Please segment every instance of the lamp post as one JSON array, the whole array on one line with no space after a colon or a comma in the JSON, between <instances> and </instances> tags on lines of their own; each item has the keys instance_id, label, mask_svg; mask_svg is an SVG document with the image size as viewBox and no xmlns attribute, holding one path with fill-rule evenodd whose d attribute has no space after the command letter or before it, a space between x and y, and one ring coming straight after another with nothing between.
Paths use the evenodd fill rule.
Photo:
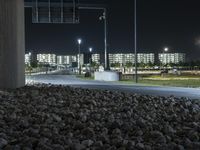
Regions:
<instances>
[{"instance_id":1,"label":"lamp post","mask_svg":"<svg viewBox=\"0 0 200 150\"><path fill-rule=\"evenodd\" d=\"M104 20L104 44L105 50L104 48L105 58L105 69L109 70L108 58L107 43L107 21L108 23L107 16L107 9L104 5L104 7L92 6L81 6L83 7L79 7L79 9L94 10L103 10L103 15L99 17L100 20Z\"/></svg>"},{"instance_id":2,"label":"lamp post","mask_svg":"<svg viewBox=\"0 0 200 150\"><path fill-rule=\"evenodd\" d=\"M90 68L90 73L91 75L91 70L92 58L92 52L93 50L90 46L89 51L91 55L90 59L89 57L89 63L90 67L89 70Z\"/></svg>"},{"instance_id":3,"label":"lamp post","mask_svg":"<svg viewBox=\"0 0 200 150\"><path fill-rule=\"evenodd\" d=\"M78 63L79 75L81 75L81 69L80 56L80 52L82 40L80 39L76 40L78 41Z\"/></svg>"},{"instance_id":4,"label":"lamp post","mask_svg":"<svg viewBox=\"0 0 200 150\"><path fill-rule=\"evenodd\" d=\"M104 10L103 15L99 17L100 20L104 20L104 45L105 49L104 51L105 55L104 53L105 57L105 70L109 70L108 61L107 46L107 9L106 8L102 9Z\"/></svg>"},{"instance_id":5,"label":"lamp post","mask_svg":"<svg viewBox=\"0 0 200 150\"><path fill-rule=\"evenodd\" d=\"M162 61L163 65L163 70L164 68L164 53L169 51L169 48L167 47L165 47L163 51L163 63ZM167 57L166 59L166 64L167 62Z\"/></svg>"},{"instance_id":6,"label":"lamp post","mask_svg":"<svg viewBox=\"0 0 200 150\"><path fill-rule=\"evenodd\" d=\"M135 0L134 3L134 8L135 6L134 11L134 33L135 33L134 37L135 35L134 39L135 53L135 83L138 83L138 79L137 68L138 70L137 65L137 0Z\"/></svg>"}]
</instances>

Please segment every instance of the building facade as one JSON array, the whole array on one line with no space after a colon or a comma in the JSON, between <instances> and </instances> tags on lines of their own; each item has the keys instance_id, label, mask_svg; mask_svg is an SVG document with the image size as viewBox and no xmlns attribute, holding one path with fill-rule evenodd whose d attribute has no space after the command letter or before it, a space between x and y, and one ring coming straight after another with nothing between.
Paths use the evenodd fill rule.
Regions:
<instances>
[{"instance_id":1,"label":"building facade","mask_svg":"<svg viewBox=\"0 0 200 150\"><path fill-rule=\"evenodd\" d=\"M137 56L138 61L136 62L140 63L149 64L149 63L154 64L155 62L155 54L153 53L138 53Z\"/></svg>"},{"instance_id":2,"label":"building facade","mask_svg":"<svg viewBox=\"0 0 200 150\"><path fill-rule=\"evenodd\" d=\"M186 59L186 54L184 53L159 53L159 57L158 55L159 59L159 62L163 64L168 64L172 63L174 64L185 63Z\"/></svg>"},{"instance_id":3,"label":"building facade","mask_svg":"<svg viewBox=\"0 0 200 150\"><path fill-rule=\"evenodd\" d=\"M57 64L60 65L70 65L75 62L79 63L77 62L79 62L78 58L79 60L79 55L59 55L61 56L57 56ZM90 59L92 59L92 62L94 62L98 64L100 64L100 54L87 54L83 53L85 54L80 54L80 63L81 65L85 64L89 64Z\"/></svg>"},{"instance_id":4,"label":"building facade","mask_svg":"<svg viewBox=\"0 0 200 150\"><path fill-rule=\"evenodd\" d=\"M25 63L26 65L30 65L31 61L32 54L30 52L26 54L25 55Z\"/></svg>"},{"instance_id":5,"label":"building facade","mask_svg":"<svg viewBox=\"0 0 200 150\"><path fill-rule=\"evenodd\" d=\"M60 65L72 65L73 62L77 62L77 56L73 55L66 55L64 56L57 56L57 64Z\"/></svg>"},{"instance_id":6,"label":"building facade","mask_svg":"<svg viewBox=\"0 0 200 150\"><path fill-rule=\"evenodd\" d=\"M92 62L95 62L96 64L100 64L100 54L92 54Z\"/></svg>"},{"instance_id":7,"label":"building facade","mask_svg":"<svg viewBox=\"0 0 200 150\"><path fill-rule=\"evenodd\" d=\"M109 54L109 60L110 64L119 63L121 65L126 65L128 63L133 63L134 65L135 61L135 54L131 53L119 53L117 54ZM137 61L138 63L142 63L146 64L151 63L153 64L155 61L155 57L154 53L138 53L137 56Z\"/></svg>"},{"instance_id":8,"label":"building facade","mask_svg":"<svg viewBox=\"0 0 200 150\"><path fill-rule=\"evenodd\" d=\"M38 63L49 64L56 64L56 55L54 54L37 54L37 59Z\"/></svg>"},{"instance_id":9,"label":"building facade","mask_svg":"<svg viewBox=\"0 0 200 150\"><path fill-rule=\"evenodd\" d=\"M109 63L112 64L118 63L122 65L127 63L128 62L133 62L133 60L128 58L132 57L132 54L124 54L120 53L116 53L114 54L109 54Z\"/></svg>"},{"instance_id":10,"label":"building facade","mask_svg":"<svg viewBox=\"0 0 200 150\"><path fill-rule=\"evenodd\" d=\"M80 61L79 58L79 53L77 56L77 62L79 66L79 60L80 62L81 67L84 63L84 54L80 54Z\"/></svg>"}]
</instances>

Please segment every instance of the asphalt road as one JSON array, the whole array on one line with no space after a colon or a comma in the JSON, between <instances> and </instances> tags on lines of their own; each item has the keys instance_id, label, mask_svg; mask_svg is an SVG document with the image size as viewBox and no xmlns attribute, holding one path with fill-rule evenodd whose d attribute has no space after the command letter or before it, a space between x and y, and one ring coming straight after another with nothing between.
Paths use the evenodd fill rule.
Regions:
<instances>
[{"instance_id":1,"label":"asphalt road","mask_svg":"<svg viewBox=\"0 0 200 150\"><path fill-rule=\"evenodd\" d=\"M93 89L99 89L115 91L121 91L135 93L146 95L161 96L167 97L171 96L180 97L186 97L192 99L200 99L200 89L198 88L189 88L173 87L153 86L146 86L138 84L129 85L116 82L107 82L101 81L87 80L76 78L75 76L63 75L34 75L32 76L26 76L26 82L29 83L40 83L60 85L60 84L64 85L68 85L73 87L77 87Z\"/></svg>"}]
</instances>

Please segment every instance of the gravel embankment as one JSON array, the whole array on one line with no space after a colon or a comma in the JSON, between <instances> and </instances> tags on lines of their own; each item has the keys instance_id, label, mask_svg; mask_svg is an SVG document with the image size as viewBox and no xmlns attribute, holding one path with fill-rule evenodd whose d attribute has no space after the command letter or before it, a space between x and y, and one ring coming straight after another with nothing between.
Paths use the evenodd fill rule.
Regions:
<instances>
[{"instance_id":1,"label":"gravel embankment","mask_svg":"<svg viewBox=\"0 0 200 150\"><path fill-rule=\"evenodd\" d=\"M34 149L39 150L82 150L86 149L90 150L132 150L136 149L143 150L149 150L153 149L160 150L200 150L200 100L179 99L172 97L167 98L146 96L125 93L82 89L58 86L37 85L39 86L29 86L10 92L0 92L0 150L30 150Z\"/></svg>"}]
</instances>

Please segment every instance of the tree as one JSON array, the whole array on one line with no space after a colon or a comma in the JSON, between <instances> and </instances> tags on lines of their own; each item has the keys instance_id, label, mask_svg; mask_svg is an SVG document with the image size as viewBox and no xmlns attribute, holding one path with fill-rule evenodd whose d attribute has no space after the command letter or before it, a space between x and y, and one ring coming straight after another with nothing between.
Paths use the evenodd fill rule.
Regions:
<instances>
[{"instance_id":1,"label":"tree","mask_svg":"<svg viewBox=\"0 0 200 150\"><path fill-rule=\"evenodd\" d=\"M174 67L178 65L176 64L171 62L167 65L170 67Z\"/></svg>"},{"instance_id":2,"label":"tree","mask_svg":"<svg viewBox=\"0 0 200 150\"><path fill-rule=\"evenodd\" d=\"M138 66L144 68L145 66L146 65L142 62L138 64Z\"/></svg>"},{"instance_id":3,"label":"tree","mask_svg":"<svg viewBox=\"0 0 200 150\"><path fill-rule=\"evenodd\" d=\"M84 64L82 64L82 67L86 67L86 65Z\"/></svg>"},{"instance_id":4,"label":"tree","mask_svg":"<svg viewBox=\"0 0 200 150\"><path fill-rule=\"evenodd\" d=\"M115 67L115 65L116 64L112 63L111 62L110 67Z\"/></svg>"},{"instance_id":5,"label":"tree","mask_svg":"<svg viewBox=\"0 0 200 150\"><path fill-rule=\"evenodd\" d=\"M114 63L111 63L111 67L118 68L116 67L120 67L120 63L118 62Z\"/></svg>"},{"instance_id":6,"label":"tree","mask_svg":"<svg viewBox=\"0 0 200 150\"><path fill-rule=\"evenodd\" d=\"M96 69L99 68L100 65L98 63L94 62L92 62L91 64L91 68L92 67Z\"/></svg>"},{"instance_id":7,"label":"tree","mask_svg":"<svg viewBox=\"0 0 200 150\"><path fill-rule=\"evenodd\" d=\"M133 63L131 62L127 62L125 66L125 67L129 68L133 67Z\"/></svg>"},{"instance_id":8,"label":"tree","mask_svg":"<svg viewBox=\"0 0 200 150\"><path fill-rule=\"evenodd\" d=\"M30 66L33 68L37 68L38 66L38 62L36 61L34 61L30 63Z\"/></svg>"},{"instance_id":9,"label":"tree","mask_svg":"<svg viewBox=\"0 0 200 150\"><path fill-rule=\"evenodd\" d=\"M26 71L28 71L31 75L31 73L33 69L30 65L26 65Z\"/></svg>"},{"instance_id":10,"label":"tree","mask_svg":"<svg viewBox=\"0 0 200 150\"><path fill-rule=\"evenodd\" d=\"M151 68L155 65L153 63L149 61L146 65L148 68Z\"/></svg>"}]
</instances>

